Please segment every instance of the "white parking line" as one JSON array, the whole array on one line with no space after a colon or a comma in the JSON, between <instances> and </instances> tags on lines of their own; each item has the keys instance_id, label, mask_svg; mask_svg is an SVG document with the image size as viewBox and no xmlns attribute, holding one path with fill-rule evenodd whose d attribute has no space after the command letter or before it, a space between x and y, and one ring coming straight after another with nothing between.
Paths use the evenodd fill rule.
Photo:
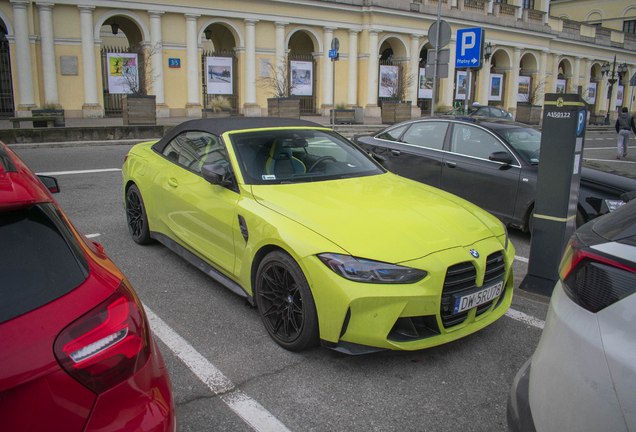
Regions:
<instances>
[{"instance_id":1,"label":"white parking line","mask_svg":"<svg viewBox=\"0 0 636 432\"><path fill-rule=\"evenodd\" d=\"M527 264L528 262L529 264L529 259L524 257L517 256L516 255L514 259Z\"/></svg>"},{"instance_id":2,"label":"white parking line","mask_svg":"<svg viewBox=\"0 0 636 432\"><path fill-rule=\"evenodd\" d=\"M214 394L218 395L224 403L254 430L258 432L290 432L288 428L277 419L260 404L237 388L226 376L204 357L199 353L184 339L171 328L145 305L144 305L153 333L177 355L200 380L209 387Z\"/></svg>"},{"instance_id":3,"label":"white parking line","mask_svg":"<svg viewBox=\"0 0 636 432\"><path fill-rule=\"evenodd\" d=\"M96 233L92 234L88 234L84 236L87 238L94 238L99 236L102 234Z\"/></svg>"},{"instance_id":4,"label":"white parking line","mask_svg":"<svg viewBox=\"0 0 636 432\"><path fill-rule=\"evenodd\" d=\"M524 323L538 328L543 330L545 323L545 321L539 319L531 316L519 311L512 309L508 309L505 314L507 316L511 318Z\"/></svg>"},{"instance_id":5,"label":"white parking line","mask_svg":"<svg viewBox=\"0 0 636 432\"><path fill-rule=\"evenodd\" d=\"M35 173L38 175L47 175L51 176L58 175L81 174L97 173L108 172L121 172L121 168L112 168L108 169L102 169L86 170L64 171L53 172L49 172Z\"/></svg>"},{"instance_id":6,"label":"white parking line","mask_svg":"<svg viewBox=\"0 0 636 432\"><path fill-rule=\"evenodd\" d=\"M589 161L611 162L618 162L622 163L635 164L636 162L623 160L614 159L616 160L609 159L611 160L604 159L600 159L584 158L584 160Z\"/></svg>"}]
</instances>

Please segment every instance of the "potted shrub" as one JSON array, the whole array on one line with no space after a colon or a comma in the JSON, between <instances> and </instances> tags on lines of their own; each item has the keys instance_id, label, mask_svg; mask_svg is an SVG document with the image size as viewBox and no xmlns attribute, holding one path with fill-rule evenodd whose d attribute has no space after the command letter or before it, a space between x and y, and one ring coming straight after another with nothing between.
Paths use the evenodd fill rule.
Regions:
<instances>
[{"instance_id":1,"label":"potted shrub","mask_svg":"<svg viewBox=\"0 0 636 432\"><path fill-rule=\"evenodd\" d=\"M151 62L151 57L159 52L159 47L154 47L146 53L140 45L131 46L130 52L137 53L137 58L136 73L125 73L121 75L125 86L129 92L122 97L123 119L123 125L152 125L156 124L156 96L147 94L147 87L156 80L156 76L153 72Z\"/></svg>"},{"instance_id":2,"label":"potted shrub","mask_svg":"<svg viewBox=\"0 0 636 432\"><path fill-rule=\"evenodd\" d=\"M293 90L295 87L288 78L286 63L277 69L272 66L272 69L269 78L261 78L258 82L259 86L263 88L274 96L267 99L268 103L268 117L300 118L300 97L293 97Z\"/></svg>"},{"instance_id":3,"label":"potted shrub","mask_svg":"<svg viewBox=\"0 0 636 432\"><path fill-rule=\"evenodd\" d=\"M209 108L202 109L202 118L213 118L230 117L231 113L231 103L226 97L222 96L216 96L209 100L208 104Z\"/></svg>"},{"instance_id":4,"label":"potted shrub","mask_svg":"<svg viewBox=\"0 0 636 432\"><path fill-rule=\"evenodd\" d=\"M355 118L355 113L356 113L354 109L348 109L345 104L337 104L335 110L330 110L330 118L333 119L334 124L354 124L356 119Z\"/></svg>"},{"instance_id":5,"label":"potted shrub","mask_svg":"<svg viewBox=\"0 0 636 432\"><path fill-rule=\"evenodd\" d=\"M529 89L527 100L528 101L517 104L516 121L528 124L540 124L541 121L542 105L537 104L542 100L544 82L542 81Z\"/></svg>"},{"instance_id":6,"label":"potted shrub","mask_svg":"<svg viewBox=\"0 0 636 432\"><path fill-rule=\"evenodd\" d=\"M411 119L412 112L411 109L411 101L404 101L409 89L417 77L411 76L406 67L399 67L397 79L384 82L384 90L391 95L389 100L383 100L381 104L381 109L382 123L386 123L390 124L397 123Z\"/></svg>"},{"instance_id":7,"label":"potted shrub","mask_svg":"<svg viewBox=\"0 0 636 432\"><path fill-rule=\"evenodd\" d=\"M41 109L33 110L31 111L32 117L44 116L48 117L55 116L54 127L64 127L65 123L64 110L60 108L54 104L46 103L42 105ZM47 127L47 121L38 121L34 119L33 122L33 127Z\"/></svg>"}]
</instances>

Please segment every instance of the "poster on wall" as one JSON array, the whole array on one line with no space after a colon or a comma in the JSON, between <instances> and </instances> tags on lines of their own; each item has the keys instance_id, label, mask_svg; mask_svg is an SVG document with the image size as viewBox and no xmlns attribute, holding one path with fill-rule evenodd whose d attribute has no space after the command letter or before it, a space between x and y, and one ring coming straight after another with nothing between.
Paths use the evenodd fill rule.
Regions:
<instances>
[{"instance_id":1,"label":"poster on wall","mask_svg":"<svg viewBox=\"0 0 636 432\"><path fill-rule=\"evenodd\" d=\"M502 101L502 94L503 74L490 74L490 81L489 94L488 101Z\"/></svg>"},{"instance_id":2,"label":"poster on wall","mask_svg":"<svg viewBox=\"0 0 636 432\"><path fill-rule=\"evenodd\" d=\"M527 76L519 76L518 92L517 97L517 102L528 102L529 98L531 79L531 77Z\"/></svg>"},{"instance_id":3,"label":"poster on wall","mask_svg":"<svg viewBox=\"0 0 636 432\"><path fill-rule=\"evenodd\" d=\"M379 91L379 97L396 97L398 89L399 71L399 67L395 66L381 65L380 68Z\"/></svg>"},{"instance_id":4,"label":"poster on wall","mask_svg":"<svg viewBox=\"0 0 636 432\"><path fill-rule=\"evenodd\" d=\"M433 78L425 78L425 68L419 68L419 79L418 94L418 98L423 99L432 99L433 85Z\"/></svg>"},{"instance_id":5,"label":"poster on wall","mask_svg":"<svg viewBox=\"0 0 636 432\"><path fill-rule=\"evenodd\" d=\"M624 87L623 85L619 85L617 89L617 93L616 104L617 107L621 107L623 103L624 95Z\"/></svg>"},{"instance_id":6,"label":"poster on wall","mask_svg":"<svg viewBox=\"0 0 636 432\"><path fill-rule=\"evenodd\" d=\"M466 71L457 71L456 84L456 90L455 99L463 100L470 99L470 90L468 84L468 79Z\"/></svg>"},{"instance_id":7,"label":"poster on wall","mask_svg":"<svg viewBox=\"0 0 636 432\"><path fill-rule=\"evenodd\" d=\"M290 70L291 68L291 94L298 96L311 96L313 93L313 80L312 76L313 68L313 63L305 61L291 61Z\"/></svg>"},{"instance_id":8,"label":"poster on wall","mask_svg":"<svg viewBox=\"0 0 636 432\"><path fill-rule=\"evenodd\" d=\"M207 90L207 94L233 94L232 69L232 65L233 59L230 57L206 57L206 70Z\"/></svg>"},{"instance_id":9,"label":"poster on wall","mask_svg":"<svg viewBox=\"0 0 636 432\"><path fill-rule=\"evenodd\" d=\"M564 94L566 89L566 80L564 79L557 79L556 93L560 93Z\"/></svg>"},{"instance_id":10,"label":"poster on wall","mask_svg":"<svg viewBox=\"0 0 636 432\"><path fill-rule=\"evenodd\" d=\"M590 104L594 104L596 103L597 83L595 82L591 82L590 81L588 90L587 103Z\"/></svg>"},{"instance_id":11,"label":"poster on wall","mask_svg":"<svg viewBox=\"0 0 636 432\"><path fill-rule=\"evenodd\" d=\"M108 69L108 86L110 94L130 94L134 92L131 90L138 86L138 70L137 65L138 61L137 54L131 53L107 53Z\"/></svg>"}]
</instances>

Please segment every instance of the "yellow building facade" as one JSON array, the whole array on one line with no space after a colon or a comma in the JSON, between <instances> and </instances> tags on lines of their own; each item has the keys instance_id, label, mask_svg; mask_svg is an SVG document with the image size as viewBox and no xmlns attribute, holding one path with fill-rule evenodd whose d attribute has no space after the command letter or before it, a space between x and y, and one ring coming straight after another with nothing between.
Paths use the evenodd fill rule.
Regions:
<instances>
[{"instance_id":1,"label":"yellow building facade","mask_svg":"<svg viewBox=\"0 0 636 432\"><path fill-rule=\"evenodd\" d=\"M109 65L133 47L139 54L135 61L147 64L147 92L156 97L157 116L199 117L216 94L230 99L235 115L267 116L267 99L274 96L273 85L281 81L292 87L291 95L300 97L304 114L328 115L332 106L362 107L366 116L379 117L381 101L396 98L411 102L414 117L430 112L431 105L442 111L465 100L463 72L454 68L458 29L483 28L486 42L492 46L492 54L476 74L470 101L497 106L516 114L518 105L536 100L541 106L543 92L582 92L596 114L614 113L622 106L631 106L629 79L636 71L636 36L622 30L622 22L605 18L636 16L636 8L627 1L586 1L510 0L506 3L480 0L442 0L441 15L451 26L449 76L438 80L435 101L431 101L430 82L420 77L430 49L429 28L436 19L438 0L241 0L192 0L187 3L143 0L138 2L71 0L51 2L0 0L0 27L8 49L8 72L0 70L3 92L2 106L17 116L28 116L33 109L54 106L64 109L66 117L100 117L119 114L122 90L111 81L117 72ZM621 72L613 86L602 66L615 61ZM339 60L334 63L328 57L334 38L339 40ZM401 81L401 91L388 85L394 80Z\"/></svg>"}]
</instances>

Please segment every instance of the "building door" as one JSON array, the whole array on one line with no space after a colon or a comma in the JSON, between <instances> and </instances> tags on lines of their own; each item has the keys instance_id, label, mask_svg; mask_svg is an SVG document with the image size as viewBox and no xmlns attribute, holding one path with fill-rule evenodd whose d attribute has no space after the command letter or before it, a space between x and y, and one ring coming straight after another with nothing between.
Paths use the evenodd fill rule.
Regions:
<instances>
[{"instance_id":1,"label":"building door","mask_svg":"<svg viewBox=\"0 0 636 432\"><path fill-rule=\"evenodd\" d=\"M108 53L129 53L133 52L130 47L105 47L101 49L102 73L103 89L104 111L106 117L123 117L123 107L122 102L124 93L110 93L108 76L109 66L107 57ZM143 56L143 51L136 51L137 56ZM144 60L138 60L139 62Z\"/></svg>"},{"instance_id":2,"label":"building door","mask_svg":"<svg viewBox=\"0 0 636 432\"><path fill-rule=\"evenodd\" d=\"M202 67L202 74L203 104L204 108L210 108L210 101L217 96L225 97L230 103L231 107L231 114L236 116L239 112L239 103L238 90L239 76L238 59L233 51L203 51L201 63Z\"/></svg>"},{"instance_id":3,"label":"building door","mask_svg":"<svg viewBox=\"0 0 636 432\"><path fill-rule=\"evenodd\" d=\"M6 38L5 34L0 34L0 117L14 117L14 106L12 80L11 71L9 47L9 44Z\"/></svg>"},{"instance_id":4,"label":"building door","mask_svg":"<svg viewBox=\"0 0 636 432\"><path fill-rule=\"evenodd\" d=\"M316 114L316 62L312 54L290 54L288 57L287 78L290 85L290 96L300 98L300 115L311 115Z\"/></svg>"}]
</instances>

